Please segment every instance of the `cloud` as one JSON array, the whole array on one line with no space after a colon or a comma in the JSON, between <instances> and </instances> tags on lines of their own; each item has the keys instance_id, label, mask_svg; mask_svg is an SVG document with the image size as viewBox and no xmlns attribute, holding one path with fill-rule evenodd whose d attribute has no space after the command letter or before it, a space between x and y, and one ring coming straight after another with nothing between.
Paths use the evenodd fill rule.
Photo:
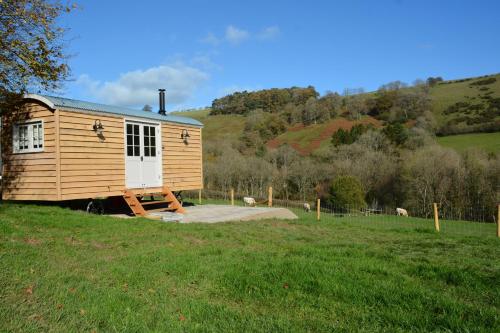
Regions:
<instances>
[{"instance_id":1,"label":"cloud","mask_svg":"<svg viewBox=\"0 0 500 333\"><path fill-rule=\"evenodd\" d=\"M94 97L104 103L115 105L135 107L142 106L146 104L156 105L158 87L167 89L167 104L172 104L177 105L188 101L194 94L199 86L209 79L209 74L197 68L179 63L164 65L149 68L145 70L138 70L132 71L122 74L116 80L103 82L93 80L87 75L81 75L78 79L76 83L82 86Z\"/></svg>"},{"instance_id":2,"label":"cloud","mask_svg":"<svg viewBox=\"0 0 500 333\"><path fill-rule=\"evenodd\" d=\"M248 31L241 29L238 28L232 25L230 25L226 28L225 35L225 39L229 42L233 44L238 44L243 41L249 38L250 35Z\"/></svg>"},{"instance_id":3,"label":"cloud","mask_svg":"<svg viewBox=\"0 0 500 333\"><path fill-rule=\"evenodd\" d=\"M278 26L271 26L263 29L257 36L259 39L264 40L270 40L275 38L279 36L281 32Z\"/></svg>"},{"instance_id":4,"label":"cloud","mask_svg":"<svg viewBox=\"0 0 500 333\"><path fill-rule=\"evenodd\" d=\"M198 54L191 59L189 63L193 65L194 66L208 70L222 70L222 66L219 65L213 62L211 56L208 54Z\"/></svg>"},{"instance_id":5,"label":"cloud","mask_svg":"<svg viewBox=\"0 0 500 333\"><path fill-rule=\"evenodd\" d=\"M214 46L217 46L225 42L235 45L239 44L244 41L251 39L255 39L263 41L266 40L272 40L276 38L281 34L281 31L277 25L267 27L263 29L257 33L252 33L246 30L237 27L233 25L230 25L226 27L225 33L223 37L217 37L214 33L210 32L204 37L200 41L200 42Z\"/></svg>"},{"instance_id":6,"label":"cloud","mask_svg":"<svg viewBox=\"0 0 500 333\"><path fill-rule=\"evenodd\" d=\"M209 44L215 46L219 45L221 41L220 39L216 37L213 33L209 32L205 37L200 40L202 43Z\"/></svg>"}]
</instances>

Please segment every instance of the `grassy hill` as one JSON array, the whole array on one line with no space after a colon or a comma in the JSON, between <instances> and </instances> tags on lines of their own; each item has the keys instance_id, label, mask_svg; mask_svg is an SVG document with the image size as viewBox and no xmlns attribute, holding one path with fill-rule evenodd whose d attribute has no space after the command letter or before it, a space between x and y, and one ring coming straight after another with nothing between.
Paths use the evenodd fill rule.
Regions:
<instances>
[{"instance_id":1,"label":"grassy hill","mask_svg":"<svg viewBox=\"0 0 500 333\"><path fill-rule=\"evenodd\" d=\"M315 214L296 211L301 219L289 221L274 220L212 224L189 224L165 223L143 219L121 219L75 212L60 208L3 203L0 207L0 255L2 262L0 273L0 330L7 332L260 332L326 332L339 331L422 332L437 331L496 332L500 324L500 241L494 237L494 224L468 223L471 230L485 230L485 233L471 233L458 222L449 221L440 233L433 232L433 221L410 218L386 220L381 216L344 218L316 221Z\"/></svg>"},{"instance_id":2,"label":"grassy hill","mask_svg":"<svg viewBox=\"0 0 500 333\"><path fill-rule=\"evenodd\" d=\"M494 98L500 98L500 74L496 74L487 77L471 78L456 80L445 81L432 87L430 90L430 95L432 103L432 110L440 123L457 116L448 116L444 114L444 111L451 106L457 103L468 103L481 102L481 96L488 95ZM478 84L478 82L483 81L488 78L493 78L497 80L489 84Z\"/></svg>"},{"instance_id":3,"label":"grassy hill","mask_svg":"<svg viewBox=\"0 0 500 333\"><path fill-rule=\"evenodd\" d=\"M182 112L173 112L172 114L189 117L199 120L204 124L203 133L203 141L209 140L208 141L226 138L232 140L237 140L241 135L243 131L245 120L245 116L235 115L209 115L210 109Z\"/></svg>"},{"instance_id":4,"label":"grassy hill","mask_svg":"<svg viewBox=\"0 0 500 333\"><path fill-rule=\"evenodd\" d=\"M479 111L474 109L479 105L486 105L490 99L500 98L500 74L483 77L444 81L437 84L430 88L430 94L432 109L439 126L452 122L464 121L468 119L471 123L480 116ZM337 118L324 123L307 126L295 126L288 128L286 132L268 142L268 147L272 148L287 143L302 154L306 154L328 145L333 132L340 128L348 129L356 123L343 118ZM204 122L204 139L209 141L219 139L237 140L243 132L245 117L238 115L218 115L210 116L208 108L203 110L180 112L176 112L175 114L191 117ZM470 147L476 147L491 152L499 152L498 134L468 134L437 138L438 142L443 145L460 151ZM361 122L370 122L378 127L383 126L381 122L366 116ZM500 121L500 116L496 116L492 121Z\"/></svg>"},{"instance_id":5,"label":"grassy hill","mask_svg":"<svg viewBox=\"0 0 500 333\"><path fill-rule=\"evenodd\" d=\"M452 148L458 151L463 151L470 148L478 148L490 153L496 153L500 152L500 132L493 133L477 133L458 135L439 137L437 139L438 143L446 147Z\"/></svg>"}]
</instances>

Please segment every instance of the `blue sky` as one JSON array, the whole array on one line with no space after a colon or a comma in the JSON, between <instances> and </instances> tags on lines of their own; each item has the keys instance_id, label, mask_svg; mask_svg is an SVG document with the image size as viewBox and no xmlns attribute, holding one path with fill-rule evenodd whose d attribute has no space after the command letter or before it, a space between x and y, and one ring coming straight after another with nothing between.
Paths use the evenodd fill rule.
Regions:
<instances>
[{"instance_id":1,"label":"blue sky","mask_svg":"<svg viewBox=\"0 0 500 333\"><path fill-rule=\"evenodd\" d=\"M79 0L80 9L63 18L63 25L71 29L68 34L72 79L60 93L67 97L133 107L149 104L157 108L157 88L167 88L167 106L169 110L206 106L215 98L237 90L313 85L321 94L328 90L341 92L346 88L363 88L369 92L390 81L399 80L410 83L418 78L441 76L447 79L475 76L500 72L500 1L253 1L125 1Z\"/></svg>"}]
</instances>

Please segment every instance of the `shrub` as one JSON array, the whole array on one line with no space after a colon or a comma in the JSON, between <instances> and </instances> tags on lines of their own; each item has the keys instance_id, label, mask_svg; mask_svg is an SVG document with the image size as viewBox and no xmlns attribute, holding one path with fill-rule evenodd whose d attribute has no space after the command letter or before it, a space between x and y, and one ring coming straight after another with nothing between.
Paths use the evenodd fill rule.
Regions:
<instances>
[{"instance_id":1,"label":"shrub","mask_svg":"<svg viewBox=\"0 0 500 333\"><path fill-rule=\"evenodd\" d=\"M471 83L470 82L470 86L476 86L487 85L492 84L496 82L496 78L494 77L490 77L490 78L479 80L475 82Z\"/></svg>"},{"instance_id":2,"label":"shrub","mask_svg":"<svg viewBox=\"0 0 500 333\"><path fill-rule=\"evenodd\" d=\"M390 124L383 129L383 133L387 136L390 141L397 145L401 145L404 144L408 137L408 132L406 128L400 123L392 123L394 124Z\"/></svg>"},{"instance_id":3,"label":"shrub","mask_svg":"<svg viewBox=\"0 0 500 333\"><path fill-rule=\"evenodd\" d=\"M335 132L332 136L331 143L336 147L345 144L351 144L357 141L358 138L364 133L373 128L373 126L371 125L356 124L349 130L340 129Z\"/></svg>"},{"instance_id":4,"label":"shrub","mask_svg":"<svg viewBox=\"0 0 500 333\"><path fill-rule=\"evenodd\" d=\"M340 176L335 179L330 187L329 191L329 195L328 202L336 207L345 208L350 207L357 208L361 208L366 206L364 198L364 192L362 186L360 182L357 178L350 176Z\"/></svg>"}]
</instances>

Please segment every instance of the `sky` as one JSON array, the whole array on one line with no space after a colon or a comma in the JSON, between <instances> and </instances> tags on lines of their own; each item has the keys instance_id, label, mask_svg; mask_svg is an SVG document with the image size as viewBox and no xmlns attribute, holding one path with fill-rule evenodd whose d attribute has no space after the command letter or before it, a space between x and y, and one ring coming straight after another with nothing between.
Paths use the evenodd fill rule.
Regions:
<instances>
[{"instance_id":1,"label":"sky","mask_svg":"<svg viewBox=\"0 0 500 333\"><path fill-rule=\"evenodd\" d=\"M152 1L78 0L79 9L62 17L61 24L69 29L66 36L72 77L58 94L66 97L115 105L139 108L146 104L158 108L157 88L167 89L167 110L176 110L209 106L214 99L236 91L313 85L320 94L330 91L342 92L347 88L360 88L371 91L388 82L399 80L409 83L432 76L450 79L500 73L500 1L410 1L406 0L374 1L257 1Z\"/></svg>"}]
</instances>

